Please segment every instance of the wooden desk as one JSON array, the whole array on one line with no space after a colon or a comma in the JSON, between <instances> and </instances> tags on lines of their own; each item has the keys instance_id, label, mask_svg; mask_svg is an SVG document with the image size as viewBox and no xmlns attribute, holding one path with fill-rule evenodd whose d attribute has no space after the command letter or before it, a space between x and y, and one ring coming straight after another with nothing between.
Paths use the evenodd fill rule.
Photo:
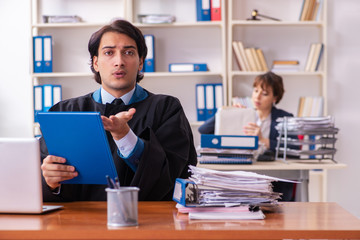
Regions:
<instances>
[{"instance_id":1,"label":"wooden desk","mask_svg":"<svg viewBox=\"0 0 360 240\"><path fill-rule=\"evenodd\" d=\"M266 213L266 220L238 221L190 221L186 219L177 217L177 211L175 207L175 202L139 202L139 226L114 229L107 229L107 209L106 202L74 202L64 204L64 209L42 215L16 215L0 214L0 239L124 239L246 239L322 239L360 239L360 220L346 211L335 203L319 203L301 202L283 203L275 213Z\"/></svg>"},{"instance_id":2,"label":"wooden desk","mask_svg":"<svg viewBox=\"0 0 360 240\"><path fill-rule=\"evenodd\" d=\"M322 182L321 197L322 201L326 202L327 200L326 196L327 183L326 179L327 177L327 170L337 169L341 169L346 168L346 164L339 163L335 163L330 160L323 160L320 162L317 160L289 160L285 162L281 160L266 162L256 162L250 165L244 164L198 164L197 166L199 167L217 170L226 171L236 170L251 171L266 175L288 179L297 180L301 182L300 186L297 190L297 197L296 201L308 201L308 193L309 171L312 170L322 170Z\"/></svg>"}]
</instances>

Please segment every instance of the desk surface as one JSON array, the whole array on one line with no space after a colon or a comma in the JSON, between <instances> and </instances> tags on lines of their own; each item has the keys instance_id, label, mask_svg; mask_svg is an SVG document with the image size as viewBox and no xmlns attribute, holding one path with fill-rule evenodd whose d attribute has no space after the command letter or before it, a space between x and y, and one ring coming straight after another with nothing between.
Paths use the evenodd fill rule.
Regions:
<instances>
[{"instance_id":1,"label":"desk surface","mask_svg":"<svg viewBox=\"0 0 360 240\"><path fill-rule=\"evenodd\" d=\"M0 214L0 239L279 239L288 238L295 239L299 238L324 239L360 239L360 220L346 211L335 203L319 203L299 202L283 203L274 213L265 213L266 220L238 221L207 221L195 220L189 221L186 215L177 216L177 211L175 207L175 202L139 202L139 227L126 227L114 230L107 228L107 209L106 202L73 202L64 204L64 209L42 215L18 215Z\"/></svg>"},{"instance_id":2,"label":"desk surface","mask_svg":"<svg viewBox=\"0 0 360 240\"><path fill-rule=\"evenodd\" d=\"M199 164L196 166L209 169L222 170L281 170L306 170L321 169L325 170L330 169L339 169L344 168L348 165L340 163L335 163L330 160L325 160L319 161L315 160L304 160L300 161L296 160L289 160L285 162L281 160L265 162L256 162L252 164Z\"/></svg>"}]
</instances>

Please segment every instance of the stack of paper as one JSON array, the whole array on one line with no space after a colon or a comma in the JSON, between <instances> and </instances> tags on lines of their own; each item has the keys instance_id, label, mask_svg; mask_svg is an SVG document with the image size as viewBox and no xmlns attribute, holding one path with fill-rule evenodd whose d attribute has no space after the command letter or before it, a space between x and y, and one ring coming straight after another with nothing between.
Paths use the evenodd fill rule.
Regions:
<instances>
[{"instance_id":1,"label":"stack of paper","mask_svg":"<svg viewBox=\"0 0 360 240\"><path fill-rule=\"evenodd\" d=\"M334 155L336 152L335 145L336 139L334 135L338 133L339 129L335 127L335 122L333 116L327 116L325 117L286 117L277 119L278 124L277 124L276 128L279 132L279 139L277 147L277 154L283 154L284 158L289 157L295 157L298 159L329 159L334 160ZM289 136L298 136L298 138L289 138Z\"/></svg>"},{"instance_id":2,"label":"stack of paper","mask_svg":"<svg viewBox=\"0 0 360 240\"><path fill-rule=\"evenodd\" d=\"M251 172L241 171L217 171L193 166L189 166L191 177L188 179L177 179L176 181L173 199L178 203L177 207L179 213L188 213L190 219L264 219L265 215L261 212L261 207L271 207L276 206L279 198L281 198L281 193L273 192L272 185L272 181L277 181L294 182L288 180L266 176Z\"/></svg>"},{"instance_id":3,"label":"stack of paper","mask_svg":"<svg viewBox=\"0 0 360 240\"><path fill-rule=\"evenodd\" d=\"M275 204L280 197L280 193L273 192L271 181L281 181L292 182L287 180L276 178L245 171L219 171L189 166L191 173L192 173L189 179L195 183L197 187L197 202L199 205L210 206L224 206L245 204L246 205L258 205L262 203L268 203Z\"/></svg>"}]
</instances>

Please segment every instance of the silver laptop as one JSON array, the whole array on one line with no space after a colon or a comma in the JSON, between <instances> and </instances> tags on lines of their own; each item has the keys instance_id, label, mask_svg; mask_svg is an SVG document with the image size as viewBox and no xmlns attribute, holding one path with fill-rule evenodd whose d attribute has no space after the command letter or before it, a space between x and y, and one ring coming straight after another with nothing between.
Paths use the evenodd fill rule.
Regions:
<instances>
[{"instance_id":1,"label":"silver laptop","mask_svg":"<svg viewBox=\"0 0 360 240\"><path fill-rule=\"evenodd\" d=\"M39 140L34 138L0 138L0 213L18 213L37 214L61 208L63 206L43 206L40 161L40 155Z\"/></svg>"}]
</instances>

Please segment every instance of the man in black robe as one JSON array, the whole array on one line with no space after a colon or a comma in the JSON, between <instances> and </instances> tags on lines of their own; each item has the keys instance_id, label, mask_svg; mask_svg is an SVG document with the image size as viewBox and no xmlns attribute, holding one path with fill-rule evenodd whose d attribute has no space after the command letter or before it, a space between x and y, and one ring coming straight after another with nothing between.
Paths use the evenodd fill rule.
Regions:
<instances>
[{"instance_id":1,"label":"man in black robe","mask_svg":"<svg viewBox=\"0 0 360 240\"><path fill-rule=\"evenodd\" d=\"M138 29L128 22L123 20L117 20L105 26L91 36L88 47L91 58L91 68L94 73L96 81L101 84L101 88L94 92L83 96L63 101L53 106L49 111L71 111L100 112L120 182L121 186L136 186L140 188L139 195L139 200L171 200L176 177L186 178L189 176L188 165L196 165L197 158L190 126L178 99L167 95L157 95L149 92L137 84L143 77L141 71L147 51L143 35ZM44 201L87 201L106 200L105 185L60 184L60 182L77 176L76 169L72 166L57 163L67 163L65 158L49 155L44 140L41 138L41 146L43 182L43 193ZM112 104L116 101L120 101L120 104Z\"/></svg>"}]
</instances>

